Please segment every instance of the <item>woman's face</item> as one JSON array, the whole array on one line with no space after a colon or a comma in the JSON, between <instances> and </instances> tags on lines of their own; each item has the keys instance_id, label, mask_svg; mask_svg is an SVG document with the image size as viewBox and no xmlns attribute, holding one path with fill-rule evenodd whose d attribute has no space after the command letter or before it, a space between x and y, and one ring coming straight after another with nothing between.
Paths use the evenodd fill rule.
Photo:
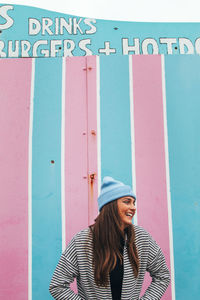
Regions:
<instances>
[{"instance_id":1,"label":"woman's face","mask_svg":"<svg viewBox=\"0 0 200 300\"><path fill-rule=\"evenodd\" d=\"M132 223L132 219L136 211L135 202L136 201L133 197L129 196L127 196L117 199L118 211L121 221L123 229L129 225L133 224Z\"/></svg>"}]
</instances>

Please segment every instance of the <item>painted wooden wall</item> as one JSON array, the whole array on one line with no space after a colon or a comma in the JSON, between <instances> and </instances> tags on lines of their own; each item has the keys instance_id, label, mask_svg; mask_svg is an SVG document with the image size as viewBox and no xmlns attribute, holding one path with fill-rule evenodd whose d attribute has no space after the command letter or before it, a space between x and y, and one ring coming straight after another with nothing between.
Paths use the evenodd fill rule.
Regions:
<instances>
[{"instance_id":1,"label":"painted wooden wall","mask_svg":"<svg viewBox=\"0 0 200 300\"><path fill-rule=\"evenodd\" d=\"M200 56L185 56L136 55L128 56L53 58L0 59L0 197L1 201L0 216L0 298L7 300L26 300L51 299L48 288L51 277L59 258L67 243L75 233L91 224L98 212L96 199L99 191L102 178L107 174L132 186L137 193L137 213L134 219L134 223L142 226L151 233L162 248L171 272L171 284L163 298L165 300L179 300L198 299L200 291L199 273L200 263L200 158L200 120L199 116L200 104ZM146 276L144 288L151 280Z\"/></svg>"}]
</instances>

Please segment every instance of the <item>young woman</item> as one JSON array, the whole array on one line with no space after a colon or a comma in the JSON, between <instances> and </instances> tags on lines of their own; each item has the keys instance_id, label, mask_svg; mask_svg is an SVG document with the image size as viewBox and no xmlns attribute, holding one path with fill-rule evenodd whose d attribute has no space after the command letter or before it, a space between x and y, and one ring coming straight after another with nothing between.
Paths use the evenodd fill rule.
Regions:
<instances>
[{"instance_id":1,"label":"young woman","mask_svg":"<svg viewBox=\"0 0 200 300\"><path fill-rule=\"evenodd\" d=\"M84 300L107 300L111 299L118 300L157 300L161 298L170 282L170 276L169 271L166 265L165 259L160 247L144 229L138 226L132 225L132 219L136 210L135 205L136 197L130 187L110 177L105 177L102 184L100 196L98 198L99 214L95 221L95 224L75 235L63 253L57 266L50 284L50 293L55 299ZM140 298L140 294L146 270L150 273L152 280L144 295ZM70 284L75 278L77 278L78 294L75 294L70 288Z\"/></svg>"}]
</instances>

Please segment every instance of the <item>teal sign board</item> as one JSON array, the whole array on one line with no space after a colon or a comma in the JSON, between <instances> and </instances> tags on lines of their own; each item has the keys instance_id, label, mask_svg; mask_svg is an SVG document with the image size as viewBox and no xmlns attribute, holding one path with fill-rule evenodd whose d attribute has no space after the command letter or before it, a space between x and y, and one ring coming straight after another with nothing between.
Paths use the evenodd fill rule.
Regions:
<instances>
[{"instance_id":1,"label":"teal sign board","mask_svg":"<svg viewBox=\"0 0 200 300\"><path fill-rule=\"evenodd\" d=\"M71 56L100 55L155 54L167 54L171 55L188 54L200 54L200 23L151 23L133 22L104 20L82 17L59 13L42 9L26 6L1 4L0 9L0 57L4 58L9 57L48 57Z\"/></svg>"}]
</instances>

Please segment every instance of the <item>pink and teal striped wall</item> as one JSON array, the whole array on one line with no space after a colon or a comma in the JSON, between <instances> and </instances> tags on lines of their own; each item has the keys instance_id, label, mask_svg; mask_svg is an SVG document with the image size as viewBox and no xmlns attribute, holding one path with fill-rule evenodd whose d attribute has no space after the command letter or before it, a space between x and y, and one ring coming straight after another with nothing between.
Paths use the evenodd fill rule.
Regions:
<instances>
[{"instance_id":1,"label":"pink and teal striped wall","mask_svg":"<svg viewBox=\"0 0 200 300\"><path fill-rule=\"evenodd\" d=\"M198 97L200 88L200 58L196 56L185 56L136 55L132 56L53 58L0 59L0 180L1 184L0 235L1 242L0 251L0 298L5 299L26 300L51 299L48 288L51 277L63 249L74 234L92 223L97 213L97 205L96 201L102 178L106 175L110 175L129 184L137 191L137 213L133 222L142 226L149 231L162 248L171 272L171 285L162 299L167 300L180 300L197 299L200 291L199 277L200 227L200 189L199 185L200 165L199 155L200 149L200 121L199 116L200 102ZM144 288L151 280L146 276Z\"/></svg>"}]
</instances>

